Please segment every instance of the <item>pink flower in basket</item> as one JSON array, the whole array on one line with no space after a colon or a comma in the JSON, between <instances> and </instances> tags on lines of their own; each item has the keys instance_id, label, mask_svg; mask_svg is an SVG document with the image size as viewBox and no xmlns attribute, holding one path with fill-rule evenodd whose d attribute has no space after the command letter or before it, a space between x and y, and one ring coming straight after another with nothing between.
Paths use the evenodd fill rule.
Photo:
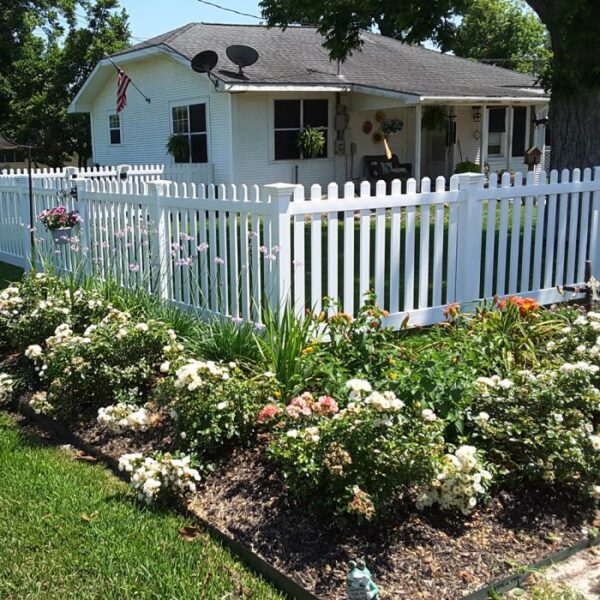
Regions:
<instances>
[{"instance_id":1,"label":"pink flower in basket","mask_svg":"<svg viewBox=\"0 0 600 600\"><path fill-rule=\"evenodd\" d=\"M44 225L46 229L51 231L64 228L71 228L81 221L77 211L67 211L66 207L62 206L57 207L43 210L38 216L39 221Z\"/></svg>"}]
</instances>

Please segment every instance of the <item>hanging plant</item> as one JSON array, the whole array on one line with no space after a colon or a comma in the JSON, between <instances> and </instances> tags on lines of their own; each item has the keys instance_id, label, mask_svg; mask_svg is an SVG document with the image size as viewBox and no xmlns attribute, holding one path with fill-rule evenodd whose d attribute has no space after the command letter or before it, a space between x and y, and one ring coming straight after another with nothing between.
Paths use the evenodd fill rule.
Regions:
<instances>
[{"instance_id":1,"label":"hanging plant","mask_svg":"<svg viewBox=\"0 0 600 600\"><path fill-rule=\"evenodd\" d=\"M440 131L446 129L448 118L448 113L446 108L442 106L425 106L423 112L421 122L422 129L429 131Z\"/></svg>"},{"instance_id":2,"label":"hanging plant","mask_svg":"<svg viewBox=\"0 0 600 600\"><path fill-rule=\"evenodd\" d=\"M297 141L297 145L304 158L316 158L322 155L326 142L325 136L322 131L309 126L308 126L298 134Z\"/></svg>"},{"instance_id":3,"label":"hanging plant","mask_svg":"<svg viewBox=\"0 0 600 600\"><path fill-rule=\"evenodd\" d=\"M169 138L167 144L167 152L174 158L175 162L187 162L189 159L189 151L190 153L188 137L180 134L172 134Z\"/></svg>"},{"instance_id":4,"label":"hanging plant","mask_svg":"<svg viewBox=\"0 0 600 600\"><path fill-rule=\"evenodd\" d=\"M403 128L404 124L401 119L393 118L388 118L383 121L380 126L380 130L386 138L391 135L399 133Z\"/></svg>"}]
</instances>

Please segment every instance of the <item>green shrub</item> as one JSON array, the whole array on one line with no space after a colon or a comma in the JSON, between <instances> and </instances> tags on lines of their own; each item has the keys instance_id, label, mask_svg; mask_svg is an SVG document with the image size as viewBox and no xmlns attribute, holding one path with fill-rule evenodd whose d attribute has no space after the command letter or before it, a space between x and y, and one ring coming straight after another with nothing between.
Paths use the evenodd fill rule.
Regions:
<instances>
[{"instance_id":1,"label":"green shrub","mask_svg":"<svg viewBox=\"0 0 600 600\"><path fill-rule=\"evenodd\" d=\"M370 384L363 380L351 380L346 383L350 394L350 402L340 410L337 402L329 397L316 398L306 393L294 399L285 407L273 405L264 407L258 416L259 421L270 425L273 437L267 453L279 465L287 483L295 495L314 502L320 510L337 515L370 520L387 507L396 494L407 492L413 486L429 483L442 461L444 446L442 434L443 422L431 411L417 411L405 406L393 393L372 391Z\"/></svg>"},{"instance_id":2,"label":"green shrub","mask_svg":"<svg viewBox=\"0 0 600 600\"><path fill-rule=\"evenodd\" d=\"M31 344L41 344L47 337L51 336L59 325L67 323L77 332L82 332L88 325L101 319L106 311L106 306L97 292L71 288L65 280L42 273L30 272L23 277L23 281L13 285L0 292L0 346L21 351Z\"/></svg>"},{"instance_id":3,"label":"green shrub","mask_svg":"<svg viewBox=\"0 0 600 600\"><path fill-rule=\"evenodd\" d=\"M271 372L250 379L235 363L224 364L187 358L180 358L163 363L161 370L168 375L161 380L156 389L157 398L170 409L185 447L198 456L214 456L226 448L236 445L244 446L252 441L257 430L256 415L261 407L279 395L278 386Z\"/></svg>"},{"instance_id":4,"label":"green shrub","mask_svg":"<svg viewBox=\"0 0 600 600\"><path fill-rule=\"evenodd\" d=\"M600 470L600 437L595 430L600 417L600 393L590 382L598 371L598 366L583 362L565 363L555 370L544 370L536 374L529 371L520 371L510 379L497 377L477 379L479 394L466 413L467 435L474 445L484 450L489 461L496 466L499 478L507 485L562 490L587 496L593 494Z\"/></svg>"},{"instance_id":5,"label":"green shrub","mask_svg":"<svg viewBox=\"0 0 600 600\"><path fill-rule=\"evenodd\" d=\"M156 372L156 366L168 355L176 351L175 333L164 324L152 321L137 323L131 320L129 314L113 309L99 324L89 326L82 335L75 335L67 323L60 325L52 336L46 340L46 349L36 346L29 347L26 353L37 365L42 383L48 387L48 399L60 416L72 417L111 404L128 391L140 398L146 395Z\"/></svg>"}]
</instances>

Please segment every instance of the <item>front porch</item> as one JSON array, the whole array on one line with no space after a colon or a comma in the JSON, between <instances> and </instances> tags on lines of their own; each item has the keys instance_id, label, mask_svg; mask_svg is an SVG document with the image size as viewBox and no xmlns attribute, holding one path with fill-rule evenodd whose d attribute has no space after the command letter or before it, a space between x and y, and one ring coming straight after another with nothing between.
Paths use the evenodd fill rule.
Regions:
<instances>
[{"instance_id":1,"label":"front porch","mask_svg":"<svg viewBox=\"0 0 600 600\"><path fill-rule=\"evenodd\" d=\"M403 181L413 176L419 183L422 177L434 179L439 176L451 177L459 163L468 162L476 164L481 172L528 172L528 167L524 161L526 149L536 146L544 153L546 126L541 121L547 112L546 100L493 99L483 102L481 98L471 99L428 99L422 97L418 103L401 104L398 98L388 98L364 94L352 94L349 99L350 126L348 130L350 166L348 170L349 178L356 181L399 178ZM376 162L379 156L386 163L384 142L379 127L384 119L400 119L405 124L399 133L389 136L389 147L394 156L392 164L377 169ZM539 171L543 166L539 165L534 168Z\"/></svg>"}]
</instances>

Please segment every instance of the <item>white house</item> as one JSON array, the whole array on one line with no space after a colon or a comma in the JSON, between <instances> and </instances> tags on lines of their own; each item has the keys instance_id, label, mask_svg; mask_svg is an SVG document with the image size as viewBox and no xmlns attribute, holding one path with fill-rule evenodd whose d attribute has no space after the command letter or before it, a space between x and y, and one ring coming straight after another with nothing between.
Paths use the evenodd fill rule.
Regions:
<instances>
[{"instance_id":1,"label":"white house","mask_svg":"<svg viewBox=\"0 0 600 600\"><path fill-rule=\"evenodd\" d=\"M388 140L397 159L393 166L381 164L375 174L386 173L394 166L394 175L431 176L453 174L456 164L469 159L483 169L525 171L524 154L533 145L543 151L548 98L529 76L409 45L371 33L362 34L363 47L342 64L331 62L314 27L291 27L285 30L255 26L192 23L116 54L112 58L152 101L148 102L130 85L125 110L116 114L117 69L108 59L100 61L70 106L70 112L90 113L94 161L100 165L174 163L165 150L168 139L173 132L187 136L191 150L187 163L207 181L258 184L280 181L304 184L355 181L371 176L384 147L377 128L384 118L399 118L405 126ZM327 139L326 150L320 158L303 158L296 144L298 133L307 125L322 129ZM227 57L226 48L239 44L256 48L260 58L240 75L237 67ZM191 58L204 50L215 50L220 61L208 76L191 70ZM422 127L436 114L443 124L437 129Z\"/></svg>"}]
</instances>

